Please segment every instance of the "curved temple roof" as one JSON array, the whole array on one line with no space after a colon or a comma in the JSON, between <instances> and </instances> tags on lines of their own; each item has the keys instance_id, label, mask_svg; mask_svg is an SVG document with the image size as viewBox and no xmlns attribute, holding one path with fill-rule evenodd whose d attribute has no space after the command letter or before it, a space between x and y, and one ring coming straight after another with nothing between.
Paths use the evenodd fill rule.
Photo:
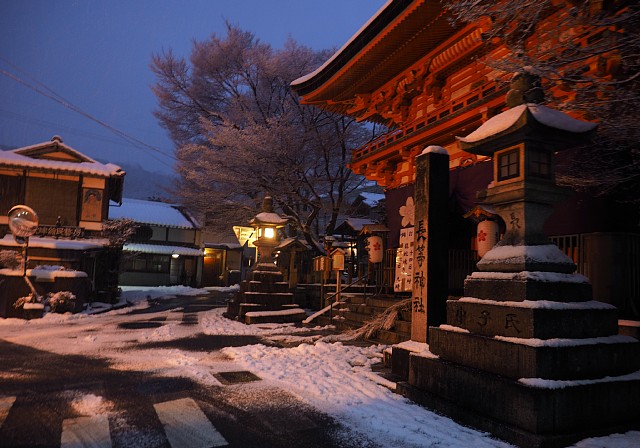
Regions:
<instances>
[{"instance_id":1,"label":"curved temple roof","mask_svg":"<svg viewBox=\"0 0 640 448\"><path fill-rule=\"evenodd\" d=\"M349 105L339 103L352 99L358 94L371 93L415 63L429 51L434 49L454 33L454 29L445 14L439 1L427 0L394 0L388 2L339 50L324 64L315 71L293 81L290 86L303 98L305 104L315 104L345 114Z\"/></svg>"}]
</instances>

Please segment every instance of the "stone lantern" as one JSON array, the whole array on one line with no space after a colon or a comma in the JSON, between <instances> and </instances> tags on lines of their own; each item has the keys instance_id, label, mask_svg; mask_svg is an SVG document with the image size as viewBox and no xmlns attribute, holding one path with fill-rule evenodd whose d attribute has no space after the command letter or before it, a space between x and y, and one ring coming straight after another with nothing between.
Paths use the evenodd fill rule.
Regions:
<instances>
[{"instance_id":1,"label":"stone lantern","mask_svg":"<svg viewBox=\"0 0 640 448\"><path fill-rule=\"evenodd\" d=\"M282 217L273 211L273 201L270 196L266 196L263 201L262 211L255 216L249 223L256 229L257 240L253 243L258 249L258 264L273 264L273 250L279 244L278 233L278 229L282 228L287 224L288 219Z\"/></svg>"},{"instance_id":2,"label":"stone lantern","mask_svg":"<svg viewBox=\"0 0 640 448\"><path fill-rule=\"evenodd\" d=\"M536 89L535 84L525 85L533 77L515 76L508 98L511 108L492 118L471 134L460 139L462 149L468 152L493 157L494 178L489 188L480 195L481 203L490 205L505 222L506 234L478 263L479 272L474 272L465 280L463 297L446 302L447 325L429 328L429 356L408 356L407 383L398 383L398 392L465 423L493 434L523 448L558 447L570 445L582 439L636 427L640 408L640 344L635 338L619 335L616 308L593 300L590 283L586 277L576 273L574 262L548 240L543 232L543 225L555 202L565 196L565 191L554 183L554 152L579 144L589 138L597 125L575 119L563 113L532 102L513 104L514 100L534 101L522 93Z\"/></svg>"},{"instance_id":3,"label":"stone lantern","mask_svg":"<svg viewBox=\"0 0 640 448\"><path fill-rule=\"evenodd\" d=\"M493 208L506 224L506 232L499 244L477 265L481 271L550 271L570 273L575 271L575 265L554 246L547 249L556 253L557 257L538 260L525 254L527 247L552 245L542 230L544 223L553 211L553 204L568 196L568 190L555 185L555 168L554 153L565 148L573 147L590 139L595 131L596 124L575 119L562 112L534 103L521 103L490 119L478 129L464 138L459 138L461 149L474 154L493 157L494 177L490 187L479 195L480 202ZM521 85L527 79L533 91L537 88L532 75L517 74L512 83L512 90L508 96L513 104L516 97L523 99L521 95L511 94L527 89ZM501 255L499 247L520 247L523 254L514 258L512 250Z\"/></svg>"},{"instance_id":4,"label":"stone lantern","mask_svg":"<svg viewBox=\"0 0 640 448\"><path fill-rule=\"evenodd\" d=\"M294 296L284 278L283 274L275 264L273 258L274 249L278 246L278 230L287 224L288 219L282 217L273 211L273 199L267 195L263 202L263 209L249 222L256 230L257 240L253 243L258 249L258 261L249 272L247 278L242 281L240 290L234 299L229 302L225 316L249 324L271 322L300 322L306 317L306 313L294 302Z\"/></svg>"}]
</instances>

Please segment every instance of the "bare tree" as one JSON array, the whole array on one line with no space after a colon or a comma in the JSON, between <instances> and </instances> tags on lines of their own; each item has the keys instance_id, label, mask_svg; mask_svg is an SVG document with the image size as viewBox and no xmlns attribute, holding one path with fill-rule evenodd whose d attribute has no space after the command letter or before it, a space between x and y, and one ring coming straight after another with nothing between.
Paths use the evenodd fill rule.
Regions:
<instances>
[{"instance_id":1,"label":"bare tree","mask_svg":"<svg viewBox=\"0 0 640 448\"><path fill-rule=\"evenodd\" d=\"M326 52L314 52L290 40L280 51L258 41L253 34L228 25L226 37L222 38L212 35L208 40L194 43L189 64L169 51L153 56L151 66L158 83L152 88L159 101L157 116L177 146L177 168L180 178L175 192L182 202L206 215L208 227L216 228L245 223L258 209L264 194L269 194L284 214L288 215L309 242L316 245L317 241L313 225L322 210L329 210L328 233L332 232L348 193L359 186L363 179L346 168L352 150L372 137L365 127L351 119L300 104L297 96L290 87L291 81L311 71L329 56Z\"/></svg>"},{"instance_id":2,"label":"bare tree","mask_svg":"<svg viewBox=\"0 0 640 448\"><path fill-rule=\"evenodd\" d=\"M640 7L636 1L620 0L512 0L506 1L484 0L446 0L446 4L457 22L487 24L483 38L487 46L505 46L508 50L505 57L495 60L484 58L485 63L505 72L513 73L525 68L541 77L547 94L553 90L554 96L547 95L547 102L554 107L578 113L583 117L601 123L594 144L571 151L571 159L559 172L559 181L578 189L589 189L601 194L611 194L621 201L640 202L640 93Z\"/></svg>"}]
</instances>

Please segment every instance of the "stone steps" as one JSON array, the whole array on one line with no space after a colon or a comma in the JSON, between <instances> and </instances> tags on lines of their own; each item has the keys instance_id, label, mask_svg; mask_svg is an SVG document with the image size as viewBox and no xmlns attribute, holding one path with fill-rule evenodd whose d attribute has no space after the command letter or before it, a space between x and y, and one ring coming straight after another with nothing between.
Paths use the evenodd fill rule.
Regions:
<instances>
[{"instance_id":1,"label":"stone steps","mask_svg":"<svg viewBox=\"0 0 640 448\"><path fill-rule=\"evenodd\" d=\"M341 294L341 298L348 299L348 302L336 304L333 313L333 322L329 317L328 313L317 318L314 323L318 325L334 325L338 331L342 332L359 328L379 314L383 312L390 306L398 302L398 299L393 296L375 296L353 293ZM403 320L399 318L390 330L380 330L373 340L377 342L389 345L396 344L410 339L411 327L411 322Z\"/></svg>"}]
</instances>

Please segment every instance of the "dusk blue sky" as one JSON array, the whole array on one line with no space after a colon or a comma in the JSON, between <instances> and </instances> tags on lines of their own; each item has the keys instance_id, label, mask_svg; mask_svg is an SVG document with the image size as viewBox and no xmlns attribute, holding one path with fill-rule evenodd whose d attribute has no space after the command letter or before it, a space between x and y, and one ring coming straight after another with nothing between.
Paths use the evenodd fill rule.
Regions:
<instances>
[{"instance_id":1,"label":"dusk blue sky","mask_svg":"<svg viewBox=\"0 0 640 448\"><path fill-rule=\"evenodd\" d=\"M4 72L29 83L44 91L48 88L86 113L135 138L168 154L173 154L172 144L152 114L157 102L149 87L156 81L148 67L151 55L165 49L172 49L176 54L188 57L193 39L204 40L212 33L225 36L225 20L255 34L261 40L279 49L290 35L297 42L315 49L340 48L384 4L385 0L57 0L2 0L0 4L0 149L25 146L49 140L54 135L60 135L66 144L92 157L116 163L137 163L150 170L171 172L172 160L158 152L134 146L98 124L10 78Z\"/></svg>"}]
</instances>

